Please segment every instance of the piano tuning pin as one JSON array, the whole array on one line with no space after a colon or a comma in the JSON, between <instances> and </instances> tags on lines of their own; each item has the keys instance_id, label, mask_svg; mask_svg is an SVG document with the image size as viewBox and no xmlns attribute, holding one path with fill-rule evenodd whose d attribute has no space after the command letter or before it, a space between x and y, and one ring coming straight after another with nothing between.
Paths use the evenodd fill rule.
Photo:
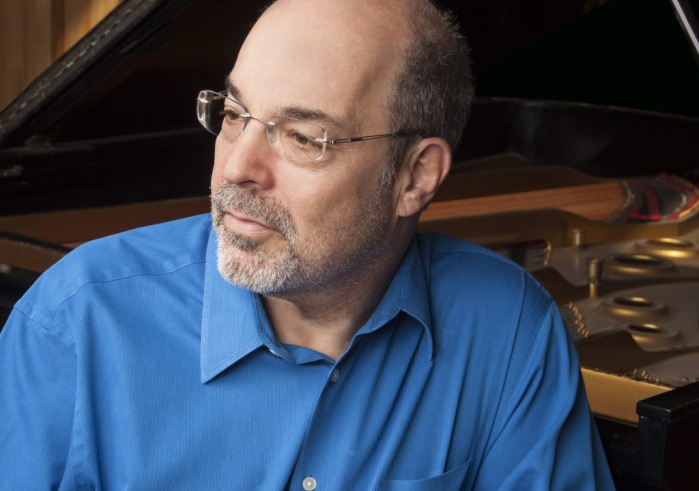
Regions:
<instances>
[{"instance_id":1,"label":"piano tuning pin","mask_svg":"<svg viewBox=\"0 0 699 491\"><path fill-rule=\"evenodd\" d=\"M582 228L574 228L571 232L571 245L576 249L581 249L585 247L586 229Z\"/></svg>"},{"instance_id":2,"label":"piano tuning pin","mask_svg":"<svg viewBox=\"0 0 699 491\"><path fill-rule=\"evenodd\" d=\"M601 283L602 271L603 260L599 258L593 257L595 258L589 258L587 264L587 274L589 289L589 294L590 298L596 298L598 294L599 284Z\"/></svg>"}]
</instances>

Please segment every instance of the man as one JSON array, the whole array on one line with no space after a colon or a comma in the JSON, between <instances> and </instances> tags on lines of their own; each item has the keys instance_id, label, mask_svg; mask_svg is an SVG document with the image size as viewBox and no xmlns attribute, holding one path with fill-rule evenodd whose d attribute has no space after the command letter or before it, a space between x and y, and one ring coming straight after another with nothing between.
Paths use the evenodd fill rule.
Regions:
<instances>
[{"instance_id":1,"label":"man","mask_svg":"<svg viewBox=\"0 0 699 491\"><path fill-rule=\"evenodd\" d=\"M56 265L18 303L0 339L1 426L0 481L2 489L382 489L612 489L610 477L587 404L573 348L550 297L526 273L504 259L479 247L433 235L415 236L415 224L450 169L451 151L463 129L471 90L466 46L446 19L424 0L279 0L263 14L244 43L223 93L202 90L198 102L199 121L217 136L212 182L212 218L201 216L141 229L87 244Z\"/></svg>"}]
</instances>

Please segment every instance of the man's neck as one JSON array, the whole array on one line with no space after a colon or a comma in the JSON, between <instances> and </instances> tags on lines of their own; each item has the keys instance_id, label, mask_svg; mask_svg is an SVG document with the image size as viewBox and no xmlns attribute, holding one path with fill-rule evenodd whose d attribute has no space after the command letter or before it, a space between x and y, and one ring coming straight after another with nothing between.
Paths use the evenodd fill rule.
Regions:
<instances>
[{"instance_id":1,"label":"man's neck","mask_svg":"<svg viewBox=\"0 0 699 491\"><path fill-rule=\"evenodd\" d=\"M380 264L373 264L360 274L348 279L335 288L324 288L309 292L297 292L280 297L263 297L263 302L270 321L279 340L283 343L311 348L328 356L335 360L339 359L349 346L355 334L368 320L380 302L394 275L407 248L407 244L400 253L388 258Z\"/></svg>"}]
</instances>

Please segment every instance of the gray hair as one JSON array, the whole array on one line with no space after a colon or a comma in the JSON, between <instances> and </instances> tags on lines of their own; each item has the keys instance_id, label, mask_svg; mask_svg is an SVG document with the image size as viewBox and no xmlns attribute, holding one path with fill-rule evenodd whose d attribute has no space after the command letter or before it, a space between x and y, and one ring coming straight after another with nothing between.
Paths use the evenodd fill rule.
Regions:
<instances>
[{"instance_id":1,"label":"gray hair","mask_svg":"<svg viewBox=\"0 0 699 491\"><path fill-rule=\"evenodd\" d=\"M469 49L451 13L441 10L427 0L405 0L406 16L410 31L409 38L402 63L389 90L387 105L392 129L415 132L423 137L441 137L452 147L456 148L460 142L469 113L473 90ZM403 138L395 138L392 143L389 156L401 160L410 142Z\"/></svg>"}]
</instances>

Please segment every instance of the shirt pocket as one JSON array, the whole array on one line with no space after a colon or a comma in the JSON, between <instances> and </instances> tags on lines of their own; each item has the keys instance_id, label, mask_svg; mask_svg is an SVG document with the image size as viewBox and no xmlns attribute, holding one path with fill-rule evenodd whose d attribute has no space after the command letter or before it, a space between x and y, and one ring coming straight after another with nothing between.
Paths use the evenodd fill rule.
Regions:
<instances>
[{"instance_id":1,"label":"shirt pocket","mask_svg":"<svg viewBox=\"0 0 699 491\"><path fill-rule=\"evenodd\" d=\"M396 480L379 482L376 491L433 491L437 490L442 491L455 491L468 490L472 488L472 476L469 476L469 470L472 468L473 458L463 464L443 474L424 479L414 480Z\"/></svg>"}]
</instances>

